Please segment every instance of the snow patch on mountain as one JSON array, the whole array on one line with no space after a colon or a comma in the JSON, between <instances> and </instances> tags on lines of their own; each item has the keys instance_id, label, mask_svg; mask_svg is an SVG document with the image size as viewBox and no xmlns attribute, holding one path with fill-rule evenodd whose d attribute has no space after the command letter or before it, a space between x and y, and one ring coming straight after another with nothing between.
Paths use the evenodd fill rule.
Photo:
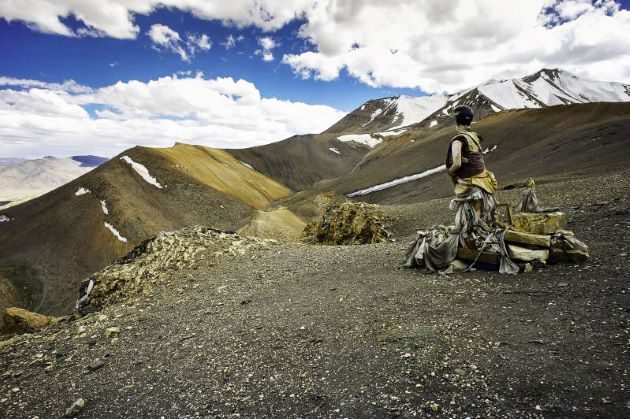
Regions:
<instances>
[{"instance_id":1,"label":"snow patch on mountain","mask_svg":"<svg viewBox=\"0 0 630 419\"><path fill-rule=\"evenodd\" d=\"M509 80L492 84L488 84L478 87L478 91L485 96L492 99L492 101L496 103L505 109L528 108L540 108L541 104L535 101L524 92L522 86L519 90L514 80Z\"/></svg>"},{"instance_id":2,"label":"snow patch on mountain","mask_svg":"<svg viewBox=\"0 0 630 419\"><path fill-rule=\"evenodd\" d=\"M91 193L91 191L90 190L83 187L81 187L75 192L75 196L80 196Z\"/></svg>"},{"instance_id":3,"label":"snow patch on mountain","mask_svg":"<svg viewBox=\"0 0 630 419\"><path fill-rule=\"evenodd\" d=\"M104 223L105 227L120 241L126 243L128 242L127 238L123 237L120 233L112 224L105 222Z\"/></svg>"},{"instance_id":4,"label":"snow patch on mountain","mask_svg":"<svg viewBox=\"0 0 630 419\"><path fill-rule=\"evenodd\" d=\"M155 177L151 176L149 170L143 165L134 161L129 157L125 155L121 159L130 165L146 182L153 185L157 188L162 189L162 185L159 183Z\"/></svg>"},{"instance_id":5,"label":"snow patch on mountain","mask_svg":"<svg viewBox=\"0 0 630 419\"><path fill-rule=\"evenodd\" d=\"M330 146L329 150L338 155L342 155L341 154L337 148L331 147Z\"/></svg>"},{"instance_id":6,"label":"snow patch on mountain","mask_svg":"<svg viewBox=\"0 0 630 419\"><path fill-rule=\"evenodd\" d=\"M380 115L383 113L383 110L379 108L372 113L370 119L367 123L363 124L363 126L369 125L371 123Z\"/></svg>"},{"instance_id":7,"label":"snow patch on mountain","mask_svg":"<svg viewBox=\"0 0 630 419\"><path fill-rule=\"evenodd\" d=\"M11 221L11 218L10 218L5 215L0 215L0 223L7 222Z\"/></svg>"},{"instance_id":8,"label":"snow patch on mountain","mask_svg":"<svg viewBox=\"0 0 630 419\"><path fill-rule=\"evenodd\" d=\"M437 167L430 169L417 174L407 176L400 178L387 182L380 184L375 185L371 187L346 194L347 197L352 197L366 195L378 191L386 189L405 183L420 179L446 170L446 166L442 165Z\"/></svg>"},{"instance_id":9,"label":"snow patch on mountain","mask_svg":"<svg viewBox=\"0 0 630 419\"><path fill-rule=\"evenodd\" d=\"M110 214L105 200L100 200L101 205L103 213L106 215Z\"/></svg>"},{"instance_id":10,"label":"snow patch on mountain","mask_svg":"<svg viewBox=\"0 0 630 419\"><path fill-rule=\"evenodd\" d=\"M376 133L375 135L379 135L384 137L395 136L401 135L407 131L406 129L401 129L399 130L390 130L383 132Z\"/></svg>"},{"instance_id":11,"label":"snow patch on mountain","mask_svg":"<svg viewBox=\"0 0 630 419\"><path fill-rule=\"evenodd\" d=\"M561 70L542 70L538 73L519 79L515 79L498 81L492 80L477 87L479 93L504 109L537 108L548 106L595 102L611 102L630 101L630 87L621 83L597 81L582 79L568 72ZM491 105L493 111L498 112L497 107Z\"/></svg>"},{"instance_id":12,"label":"snow patch on mountain","mask_svg":"<svg viewBox=\"0 0 630 419\"><path fill-rule=\"evenodd\" d=\"M343 135L336 138L340 141L345 142L353 142L365 145L371 148L373 148L382 142L382 140L378 138L373 138L371 134L346 134L348 135Z\"/></svg>"},{"instance_id":13,"label":"snow patch on mountain","mask_svg":"<svg viewBox=\"0 0 630 419\"><path fill-rule=\"evenodd\" d=\"M533 83L539 85L543 83L541 79L551 86L555 85L575 99L576 102L580 101L585 102L609 102L630 101L630 86L615 82L597 81L582 79L566 71L558 70L555 72L542 72L541 78Z\"/></svg>"},{"instance_id":14,"label":"snow patch on mountain","mask_svg":"<svg viewBox=\"0 0 630 419\"><path fill-rule=\"evenodd\" d=\"M399 117L400 121L396 126L406 126L420 122L447 104L448 97L443 95L434 95L432 96L415 97L405 96L399 96L396 101L397 116Z\"/></svg>"},{"instance_id":15,"label":"snow patch on mountain","mask_svg":"<svg viewBox=\"0 0 630 419\"><path fill-rule=\"evenodd\" d=\"M250 169L255 170L252 165L249 164L245 162L241 161L239 162Z\"/></svg>"}]
</instances>

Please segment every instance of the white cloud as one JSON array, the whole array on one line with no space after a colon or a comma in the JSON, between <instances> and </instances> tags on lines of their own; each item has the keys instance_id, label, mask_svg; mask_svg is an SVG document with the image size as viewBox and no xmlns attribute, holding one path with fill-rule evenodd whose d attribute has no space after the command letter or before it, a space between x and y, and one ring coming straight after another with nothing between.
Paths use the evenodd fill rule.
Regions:
<instances>
[{"instance_id":1,"label":"white cloud","mask_svg":"<svg viewBox=\"0 0 630 419\"><path fill-rule=\"evenodd\" d=\"M329 107L262 97L255 85L247 81L228 78L207 79L199 74L193 77L171 76L145 82L137 81L120 82L99 89L77 88L76 83L50 84L30 80L0 79L0 125L0 156L40 157L44 155L61 155L94 154L110 156L137 145L169 147L176 141L226 148L234 148L259 145L283 139L295 134L320 132L343 117L344 113ZM92 109L92 116L84 109Z\"/></svg>"},{"instance_id":2,"label":"white cloud","mask_svg":"<svg viewBox=\"0 0 630 419\"><path fill-rule=\"evenodd\" d=\"M187 34L187 47L191 50L193 55L197 49L204 51L210 50L212 46L212 43L207 35L205 34L198 35L194 34Z\"/></svg>"},{"instance_id":3,"label":"white cloud","mask_svg":"<svg viewBox=\"0 0 630 419\"><path fill-rule=\"evenodd\" d=\"M261 55L263 60L264 61L269 62L274 60L274 56L272 50L278 46L276 42L273 38L269 37L263 37L258 39L258 43L261 48L255 51L256 55Z\"/></svg>"},{"instance_id":4,"label":"white cloud","mask_svg":"<svg viewBox=\"0 0 630 419\"><path fill-rule=\"evenodd\" d=\"M293 19L300 16L313 5L313 0L293 0L289 2L273 0L231 0L227 2L220 0L119 0L78 1L74 0L20 0L20 1L0 1L0 16L10 22L15 20L23 21L36 30L67 36L105 36L122 39L135 39L140 31L134 20L134 15L148 15L158 8L163 7L189 12L199 18L209 20L220 20L226 24L241 27L253 25L266 31L277 30ZM63 23L60 18L73 16L86 27L76 32Z\"/></svg>"},{"instance_id":5,"label":"white cloud","mask_svg":"<svg viewBox=\"0 0 630 419\"><path fill-rule=\"evenodd\" d=\"M139 32L133 16L147 15L162 7L188 12L201 19L217 20L234 27L256 26L264 31L278 30L297 17L305 21L298 34L311 47L310 51L285 55L282 60L301 76L333 81L342 71L371 86L412 87L430 92L453 91L494 78L506 78L535 71L544 66L564 68L580 76L596 79L630 82L630 11L622 10L616 0L399 0L295 0L289 1L265 0L101 0L92 2L72 0L22 0L18 1L0 1L0 15L9 21L22 20L34 29L69 36L106 36L118 38L136 38ZM75 32L59 19L73 15L85 27ZM186 39L179 39L178 55L190 55ZM261 47L259 54L266 60L274 60L272 49ZM224 48L232 48L236 43L227 38ZM204 49L194 44L195 51Z\"/></svg>"},{"instance_id":6,"label":"white cloud","mask_svg":"<svg viewBox=\"0 0 630 419\"><path fill-rule=\"evenodd\" d=\"M162 24L153 24L147 34L154 44L154 48L158 50L165 49L179 55L182 61L189 62L196 55L197 51L208 51L212 48L212 43L209 37L205 34L187 34L185 43L181 38L180 34L167 26Z\"/></svg>"},{"instance_id":7,"label":"white cloud","mask_svg":"<svg viewBox=\"0 0 630 419\"><path fill-rule=\"evenodd\" d=\"M438 2L429 0L391 0L387 2L372 0L349 0L340 2L320 1L315 8L307 13L307 20L298 33L313 46L311 51L285 55L283 59L300 77L334 81L344 68L350 75L371 86L412 87L433 93L445 91L451 92L477 84L491 78L507 78L536 71L543 67L560 67L587 78L630 82L630 12L620 9L614 1L600 0L595 2L578 0L551 1L547 0L446 0Z\"/></svg>"},{"instance_id":8,"label":"white cloud","mask_svg":"<svg viewBox=\"0 0 630 419\"><path fill-rule=\"evenodd\" d=\"M277 46L275 41L270 37L263 37L258 40L259 44L262 48L266 50L270 50L276 47Z\"/></svg>"},{"instance_id":9,"label":"white cloud","mask_svg":"<svg viewBox=\"0 0 630 419\"><path fill-rule=\"evenodd\" d=\"M244 36L242 35L237 36L239 37L235 37L231 34L229 34L226 38L225 42L221 43L222 46L227 50L234 48L236 46L237 42L244 40Z\"/></svg>"},{"instance_id":10,"label":"white cloud","mask_svg":"<svg viewBox=\"0 0 630 419\"><path fill-rule=\"evenodd\" d=\"M155 45L158 47L163 48L179 55L182 61L190 61L190 58L188 54L181 44L181 38L178 32L175 31L165 25L159 24L153 24L147 34Z\"/></svg>"},{"instance_id":11,"label":"white cloud","mask_svg":"<svg viewBox=\"0 0 630 419\"><path fill-rule=\"evenodd\" d=\"M179 43L181 41L180 34L165 25L159 24L153 24L147 34L155 44L166 47L167 46Z\"/></svg>"},{"instance_id":12,"label":"white cloud","mask_svg":"<svg viewBox=\"0 0 630 419\"><path fill-rule=\"evenodd\" d=\"M61 83L51 83L27 79L19 79L0 76L0 87L6 86L10 87L27 88L41 88L49 90L62 91L69 93L89 93L93 91L90 87L84 86L79 84L73 80L68 80Z\"/></svg>"}]
</instances>

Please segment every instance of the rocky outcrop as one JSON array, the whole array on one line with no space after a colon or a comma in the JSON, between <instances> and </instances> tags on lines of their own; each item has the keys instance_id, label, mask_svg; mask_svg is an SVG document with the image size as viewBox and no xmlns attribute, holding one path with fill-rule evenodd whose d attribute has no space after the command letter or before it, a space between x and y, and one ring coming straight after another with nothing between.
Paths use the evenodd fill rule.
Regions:
<instances>
[{"instance_id":1,"label":"rocky outcrop","mask_svg":"<svg viewBox=\"0 0 630 419\"><path fill-rule=\"evenodd\" d=\"M202 261L211 265L224 257L237 254L244 254L250 249L272 245L277 242L271 239L243 238L234 233L228 233L205 227L198 226L171 232L163 232L156 237L143 242L122 259L89 277L82 284L77 305L80 308L85 306L100 307L118 301L132 299L146 294L156 284L173 280L173 273L182 269L194 267Z\"/></svg>"},{"instance_id":2,"label":"rocky outcrop","mask_svg":"<svg viewBox=\"0 0 630 419\"><path fill-rule=\"evenodd\" d=\"M42 315L37 313L31 312L25 309L14 307L6 309L5 314L6 312L5 320L7 329L12 330L23 331L36 329L40 329L49 325L58 323L59 319L54 317Z\"/></svg>"},{"instance_id":3,"label":"rocky outcrop","mask_svg":"<svg viewBox=\"0 0 630 419\"><path fill-rule=\"evenodd\" d=\"M333 202L325 208L323 216L318 220L306 226L303 234L304 242L339 245L380 243L387 241L390 235L383 221L383 215L377 206L364 203L342 202Z\"/></svg>"},{"instance_id":4,"label":"rocky outcrop","mask_svg":"<svg viewBox=\"0 0 630 419\"><path fill-rule=\"evenodd\" d=\"M274 239L281 241L288 241L293 242L299 239L306 225L307 224L292 212L286 208L282 207L268 211L255 211L247 225L238 230L238 233L244 236L254 236L259 238Z\"/></svg>"}]
</instances>

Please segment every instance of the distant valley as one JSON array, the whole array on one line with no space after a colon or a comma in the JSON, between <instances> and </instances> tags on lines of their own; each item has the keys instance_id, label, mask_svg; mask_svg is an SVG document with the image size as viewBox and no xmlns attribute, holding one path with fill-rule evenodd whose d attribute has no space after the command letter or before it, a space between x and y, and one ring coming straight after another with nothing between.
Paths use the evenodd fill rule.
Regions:
<instances>
[{"instance_id":1,"label":"distant valley","mask_svg":"<svg viewBox=\"0 0 630 419\"><path fill-rule=\"evenodd\" d=\"M81 176L108 160L106 158L95 156L74 156L67 158L46 157L39 159L5 158L0 159L0 208L16 205L44 194Z\"/></svg>"}]
</instances>

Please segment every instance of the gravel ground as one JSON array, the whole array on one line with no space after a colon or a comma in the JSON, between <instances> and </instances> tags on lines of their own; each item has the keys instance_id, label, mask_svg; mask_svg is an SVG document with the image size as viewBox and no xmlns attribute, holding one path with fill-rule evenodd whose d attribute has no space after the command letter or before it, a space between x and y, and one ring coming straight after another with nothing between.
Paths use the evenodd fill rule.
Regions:
<instances>
[{"instance_id":1,"label":"gravel ground","mask_svg":"<svg viewBox=\"0 0 630 419\"><path fill-rule=\"evenodd\" d=\"M228 257L214 266L204 265L175 273L171 286L159 286L140 301L108 307L100 312L54 326L36 334L19 336L0 344L0 417L59 417L79 398L86 399L82 417L337 417L441 416L548 417L627 417L630 413L629 369L630 297L628 258L630 220L626 172L621 174L539 185L539 197L545 205L558 205L569 214L570 228L591 247L592 259L584 265L558 265L514 277L483 271L447 276L429 275L400 267L416 227L425 227L444 219L445 200L387 208L397 241L387 244L339 247L286 244L251 250L244 255ZM520 191L505 191L502 201L516 200Z\"/></svg>"}]
</instances>

